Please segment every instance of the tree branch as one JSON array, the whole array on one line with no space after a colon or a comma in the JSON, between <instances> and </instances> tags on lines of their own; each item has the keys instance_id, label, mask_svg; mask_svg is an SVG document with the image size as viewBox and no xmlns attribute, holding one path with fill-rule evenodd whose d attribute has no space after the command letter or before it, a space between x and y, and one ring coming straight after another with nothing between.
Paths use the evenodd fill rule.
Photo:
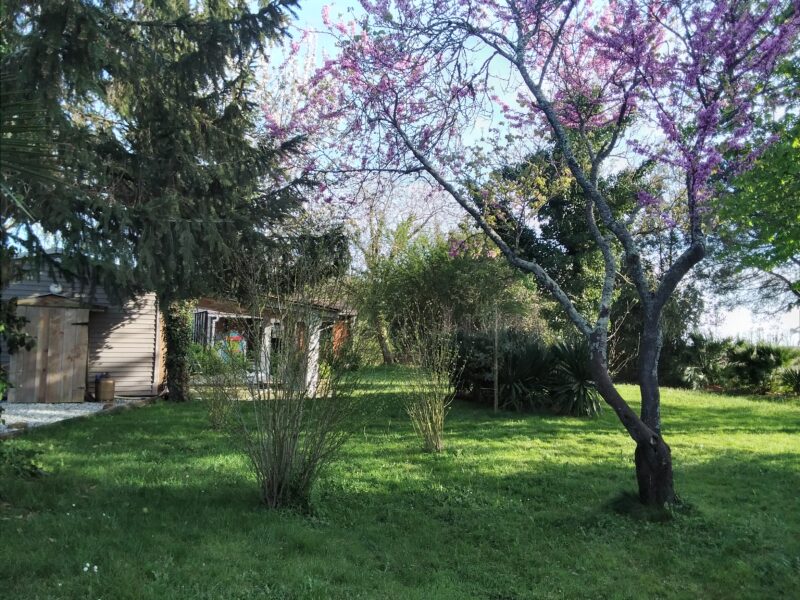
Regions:
<instances>
[{"instance_id":1,"label":"tree branch","mask_svg":"<svg viewBox=\"0 0 800 600\"><path fill-rule=\"evenodd\" d=\"M534 275L539 283L561 304L570 319L582 334L588 337L592 331L592 327L584 316L579 313L575 306L560 286L547 273L538 263L521 259L502 238L486 221L480 213L450 182L446 180L423 154L414 145L397 121L390 121L392 126L401 138L408 149L436 182L452 196L470 215L484 232L497 246L511 264Z\"/></svg>"}]
</instances>

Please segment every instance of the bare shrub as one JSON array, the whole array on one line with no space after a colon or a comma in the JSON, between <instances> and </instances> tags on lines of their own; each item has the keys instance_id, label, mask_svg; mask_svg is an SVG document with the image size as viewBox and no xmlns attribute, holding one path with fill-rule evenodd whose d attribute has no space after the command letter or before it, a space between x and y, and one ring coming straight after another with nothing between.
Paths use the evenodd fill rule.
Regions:
<instances>
[{"instance_id":1,"label":"bare shrub","mask_svg":"<svg viewBox=\"0 0 800 600\"><path fill-rule=\"evenodd\" d=\"M308 508L311 490L320 472L333 458L362 414L356 389L359 377L354 367L354 344L338 318L339 292L344 287L317 269L317 263L292 262L276 259L239 265L235 282L240 300L246 308L238 326L249 344L246 360L221 360L207 376L211 405L221 399L230 409L223 417L225 425L248 457L258 481L262 501L270 507Z\"/></svg>"},{"instance_id":2,"label":"bare shrub","mask_svg":"<svg viewBox=\"0 0 800 600\"><path fill-rule=\"evenodd\" d=\"M451 319L444 313L432 316L429 311L417 310L418 317L414 323L407 324L403 329L400 339L401 346L406 357L415 369L406 402L406 409L415 431L422 438L424 450L431 452L441 452L444 447L444 432L445 420L455 393L453 382L458 373L458 357L455 337Z\"/></svg>"},{"instance_id":3,"label":"bare shrub","mask_svg":"<svg viewBox=\"0 0 800 600\"><path fill-rule=\"evenodd\" d=\"M216 344L208 348L198 348L193 351L192 362L193 372L199 376L194 383L195 388L199 391L200 396L206 403L210 425L214 430L227 430L231 426L233 414L233 404L229 401L228 390L237 387L238 382L247 375L247 363L243 356L236 364L237 357L222 344Z\"/></svg>"}]
</instances>

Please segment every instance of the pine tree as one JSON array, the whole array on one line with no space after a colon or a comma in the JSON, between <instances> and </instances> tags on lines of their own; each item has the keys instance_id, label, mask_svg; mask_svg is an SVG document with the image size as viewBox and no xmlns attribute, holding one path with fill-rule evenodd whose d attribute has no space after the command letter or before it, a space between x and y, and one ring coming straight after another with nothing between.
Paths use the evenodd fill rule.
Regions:
<instances>
[{"instance_id":1,"label":"pine tree","mask_svg":"<svg viewBox=\"0 0 800 600\"><path fill-rule=\"evenodd\" d=\"M38 127L46 132L47 150L37 159L49 169L48 177L31 177L30 171L3 163L3 243L22 247L29 256L47 262L46 245L57 244L61 258L50 266L68 276L95 281L121 300L141 290L157 291L163 311L173 303L207 293L237 247L255 248L269 243L268 228L298 208L302 199L297 186L284 182L280 167L282 155L295 149L295 141L278 145L258 133L257 108L251 88L256 64L283 35L297 0L273 0L252 13L246 3L233 0L127 0L8 0L0 19L4 95L35 108ZM3 102L3 123L14 122L14 108ZM185 380L179 373L170 373L169 380ZM174 370L182 368L181 361L170 361Z\"/></svg>"}]
</instances>

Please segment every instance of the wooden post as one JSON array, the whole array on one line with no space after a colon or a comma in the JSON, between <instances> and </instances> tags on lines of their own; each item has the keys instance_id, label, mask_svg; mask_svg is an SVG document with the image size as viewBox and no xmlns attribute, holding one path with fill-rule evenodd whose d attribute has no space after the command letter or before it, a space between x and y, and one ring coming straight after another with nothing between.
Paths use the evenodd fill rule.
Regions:
<instances>
[{"instance_id":1,"label":"wooden post","mask_svg":"<svg viewBox=\"0 0 800 600\"><path fill-rule=\"evenodd\" d=\"M303 343L307 356L306 384L307 392L310 397L316 397L318 389L319 377L320 344L321 324L321 317L317 314L310 314L308 321L306 337Z\"/></svg>"},{"instance_id":2,"label":"wooden post","mask_svg":"<svg viewBox=\"0 0 800 600\"><path fill-rule=\"evenodd\" d=\"M498 356L499 348L499 336L498 332L499 326L499 317L497 307L495 304L494 335L494 355L493 376L494 398L493 408L495 413L499 411L499 384L498 380L499 374Z\"/></svg>"}]
</instances>

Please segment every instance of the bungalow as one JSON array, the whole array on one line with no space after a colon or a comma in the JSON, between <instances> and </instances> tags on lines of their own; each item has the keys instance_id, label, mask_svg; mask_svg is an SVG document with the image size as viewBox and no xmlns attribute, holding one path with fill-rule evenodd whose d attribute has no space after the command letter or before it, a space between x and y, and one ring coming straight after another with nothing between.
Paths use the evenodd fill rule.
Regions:
<instances>
[{"instance_id":1,"label":"bungalow","mask_svg":"<svg viewBox=\"0 0 800 600\"><path fill-rule=\"evenodd\" d=\"M0 364L8 373L12 386L8 392L9 402L81 402L94 397L96 379L105 374L115 380L116 396L152 396L162 391L165 380L165 345L162 320L155 294L147 293L121 305L113 302L104 290L96 289L92 294L79 284L66 282L45 272L27 274L22 280L13 282L0 291L3 299L18 298L18 314L27 318L26 331L38 341L31 351L22 350L11 355L0 350ZM198 300L194 315L194 342L205 345L236 339L244 352L258 345L248 338L257 330L270 341L262 346L267 354L261 362L269 373L269 353L281 340L281 325L277 311L265 311L257 328L243 326L245 321L252 318L234 302L208 298ZM307 383L312 389L317 383L320 343L339 344L348 334L349 312L322 303L303 306L308 318L304 328L305 343L308 351Z\"/></svg>"},{"instance_id":2,"label":"bungalow","mask_svg":"<svg viewBox=\"0 0 800 600\"><path fill-rule=\"evenodd\" d=\"M224 342L229 346L234 343L240 352L247 353L260 346L262 354L257 362L253 356L252 361L259 364L264 371L259 375L264 380L270 378L270 356L276 350L285 334L281 321L281 311L276 307L267 305L259 315L255 315L231 301L202 297L197 303L194 315L194 342L206 346ZM326 344L332 344L334 349L340 345L349 334L350 321L354 315L343 308L324 303L302 303L302 313L306 316L298 335L302 336L301 342L307 352L306 384L309 389L315 389L318 382L320 349ZM252 339L261 335L261 340Z\"/></svg>"}]
</instances>

